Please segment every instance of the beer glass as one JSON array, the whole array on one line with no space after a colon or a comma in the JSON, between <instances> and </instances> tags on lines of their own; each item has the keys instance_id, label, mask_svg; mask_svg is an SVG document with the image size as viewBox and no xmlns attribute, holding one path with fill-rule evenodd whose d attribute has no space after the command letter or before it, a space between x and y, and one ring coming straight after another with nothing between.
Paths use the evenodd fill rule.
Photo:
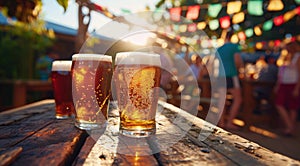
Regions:
<instances>
[{"instance_id":1,"label":"beer glass","mask_svg":"<svg viewBox=\"0 0 300 166\"><path fill-rule=\"evenodd\" d=\"M114 95L117 99L120 116L120 133L127 136L134 137L146 137L151 135L155 133L156 129L155 118L159 92L160 78L161 72L160 68L161 64L160 59L160 55L156 54L152 54L143 52L121 52L117 53L115 63L114 82Z\"/></svg>"},{"instance_id":2,"label":"beer glass","mask_svg":"<svg viewBox=\"0 0 300 166\"><path fill-rule=\"evenodd\" d=\"M107 118L108 104L110 96L110 89L112 73L112 60L111 56L98 54L76 54L72 56L72 87L73 99L75 107L75 126L81 129L88 130L104 128L106 126Z\"/></svg>"},{"instance_id":3,"label":"beer glass","mask_svg":"<svg viewBox=\"0 0 300 166\"><path fill-rule=\"evenodd\" d=\"M72 61L68 61L56 60L57 61L53 61L52 66L51 76L52 84L54 92L54 96L56 107L56 118L59 119L65 119L69 117L74 116L74 112L75 112L73 103L72 98L72 90L71 73L71 69Z\"/></svg>"}]
</instances>

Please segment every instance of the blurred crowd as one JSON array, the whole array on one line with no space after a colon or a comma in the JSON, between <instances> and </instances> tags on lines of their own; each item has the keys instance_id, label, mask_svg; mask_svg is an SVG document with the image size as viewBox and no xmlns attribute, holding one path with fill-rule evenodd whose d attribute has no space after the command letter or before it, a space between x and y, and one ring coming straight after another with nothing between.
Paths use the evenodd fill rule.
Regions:
<instances>
[{"instance_id":1,"label":"blurred crowd","mask_svg":"<svg viewBox=\"0 0 300 166\"><path fill-rule=\"evenodd\" d=\"M232 122L240 110L243 102L241 83L243 80L248 81L257 81L266 82L273 86L255 86L252 94L257 103L253 113L257 114L261 114L262 106L270 108L274 106L283 124L283 134L287 135L291 135L296 131L295 126L298 116L300 96L300 57L300 47L298 41L294 41L285 44L281 48L280 53L276 56L268 54L261 54L256 58L254 62L247 62L242 55L243 51L238 45L227 42L221 47L217 48L215 53L203 56L188 50L181 51L177 46L175 49L175 54L168 67L170 72L167 72L169 76L167 80L163 79L162 85L165 89L172 88L171 85L165 84L171 81L180 82L180 81L187 82L191 80L196 80L198 83L204 80L210 80L214 77L222 77L226 78L225 94L231 94L232 98L232 102L229 108L229 115L225 120L220 114L219 126L230 129L239 129ZM179 83L176 87L177 93L184 91L186 87L182 87ZM219 106L219 112L222 114L224 108L224 104ZM219 91L220 95L225 92ZM199 83L200 92L201 94L201 87ZM219 67L221 66L225 67L222 69ZM187 65L182 65L184 63Z\"/></svg>"}]
</instances>

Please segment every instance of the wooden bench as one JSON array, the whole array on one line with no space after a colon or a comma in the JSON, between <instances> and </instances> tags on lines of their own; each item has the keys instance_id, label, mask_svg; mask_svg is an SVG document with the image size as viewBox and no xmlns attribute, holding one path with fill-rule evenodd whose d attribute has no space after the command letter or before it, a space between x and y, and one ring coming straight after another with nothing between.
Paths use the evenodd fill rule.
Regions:
<instances>
[{"instance_id":1,"label":"wooden bench","mask_svg":"<svg viewBox=\"0 0 300 166\"><path fill-rule=\"evenodd\" d=\"M280 154L271 151L255 143L240 137L208 123L170 104L163 102L159 102L160 113L157 117L157 128L156 139L152 137L139 139L126 137L118 134L119 119L117 110L110 107L108 123L106 130L101 133L90 134L75 127L73 119L61 120L55 119L55 105L54 100L46 100L0 113L0 157L1 165L22 165L27 163L33 166L38 165L148 165L299 165L300 162ZM162 143L169 143L169 146L160 146Z\"/></svg>"}]
</instances>

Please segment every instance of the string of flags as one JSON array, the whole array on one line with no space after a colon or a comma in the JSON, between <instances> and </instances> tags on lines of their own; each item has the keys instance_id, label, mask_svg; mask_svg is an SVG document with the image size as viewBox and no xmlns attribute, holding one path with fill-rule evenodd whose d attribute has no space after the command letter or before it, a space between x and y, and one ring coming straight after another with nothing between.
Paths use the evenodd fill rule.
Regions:
<instances>
[{"instance_id":1,"label":"string of flags","mask_svg":"<svg viewBox=\"0 0 300 166\"><path fill-rule=\"evenodd\" d=\"M246 14L256 16L260 16L264 15L264 8L268 11L272 12L281 11L284 9L284 3L280 0L269 0L267 6L264 4L263 0L250 0L246 1L236 1L207 4L188 6L173 7L168 9L169 11L170 18L174 23L167 27L177 34L188 32L195 32L198 30L203 30L208 27L212 31L216 30L220 28L224 30L236 24L244 22L246 17ZM255 25L246 29L240 30L234 33L232 37L236 42L240 41L244 41L249 38L255 35L260 37L264 32L269 31L275 26L280 26L285 23L289 21L296 16L300 16L300 0L294 0L296 5L295 4L294 9L289 10L283 14L274 17L261 23ZM195 37L190 38L185 36L173 35L180 41L184 41L188 44L198 44L202 43L203 47L213 47L214 43L216 43L216 39L208 39L205 44L202 39ZM92 10L99 12L112 19L116 17L113 13L109 12L107 8L99 5L95 3L91 3L93 4ZM272 40L268 42L258 42L255 44L251 43L259 48L260 45L264 47L271 44L265 44L271 42L275 47L281 44L283 42L280 40ZM200 10L204 10L205 8L207 11L206 15L210 18L196 23L200 16ZM180 23L184 17L189 20L195 21L191 23L181 24ZM221 17L219 16L221 11L226 6L226 15ZM131 13L131 11L127 9L120 9L124 13ZM295 36L290 39L292 40L299 39L299 36Z\"/></svg>"},{"instance_id":2,"label":"string of flags","mask_svg":"<svg viewBox=\"0 0 300 166\"><path fill-rule=\"evenodd\" d=\"M207 14L214 19L209 19L204 21L196 22L185 24L170 24L171 28L175 33L194 32L198 30L203 30L207 27L213 31L219 28L226 29L235 24L245 21L245 14L262 15L259 9L262 8L262 1L257 0L253 1L249 0L247 5L247 10L241 11L242 2L238 1L228 2L227 5L223 3L215 4L211 4L202 7L208 7ZM239 30L233 34L232 38L236 38L235 41L238 42L239 40L244 41L248 38L252 37L253 35L260 36L262 35L264 31L269 31L275 26L280 26L285 23L289 21L296 16L300 16L300 6L296 6L295 8L288 11L283 14L274 17L262 23L259 23L253 26L246 29ZM189 10L185 13L189 13L190 8L182 7L176 7L174 8L170 8L170 18L174 21L180 21L181 15L183 9ZM271 11L278 11L283 9L283 6L279 8L278 2L282 1L278 0L273 1L271 0L267 9ZM223 16L217 19L212 17L217 17L223 6L227 6L227 14L231 14L229 15ZM196 18L191 19L190 15L196 15L197 14L186 15L186 18L192 20ZM191 11L200 13L200 7L196 10ZM300 0L297 0L297 4L300 4ZM175 12L173 9L176 9L176 14Z\"/></svg>"}]
</instances>

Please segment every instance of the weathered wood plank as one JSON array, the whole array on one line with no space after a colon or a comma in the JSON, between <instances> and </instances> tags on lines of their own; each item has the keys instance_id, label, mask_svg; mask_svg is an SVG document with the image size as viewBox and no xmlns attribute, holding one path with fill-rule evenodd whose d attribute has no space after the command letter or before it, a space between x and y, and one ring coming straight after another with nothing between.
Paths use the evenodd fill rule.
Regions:
<instances>
[{"instance_id":1,"label":"weathered wood plank","mask_svg":"<svg viewBox=\"0 0 300 166\"><path fill-rule=\"evenodd\" d=\"M70 165L79 151L81 147L84 143L86 136L87 136L85 132L78 129L74 126L73 120L70 119L66 120L56 120L42 129L38 131L26 139L16 145L22 147L23 151L20 155L15 161L12 165L19 165L23 163L30 163L30 165Z\"/></svg>"},{"instance_id":2,"label":"weathered wood plank","mask_svg":"<svg viewBox=\"0 0 300 166\"><path fill-rule=\"evenodd\" d=\"M17 147L21 147L23 150L11 165L22 165L25 163L30 163L30 165L70 165L73 161L77 153L79 153L80 149L84 142L87 135L85 132L78 129L74 126L74 119L58 120L55 117L55 109L53 100L50 102L41 102L23 107L25 109L14 109L0 114L0 119L5 121L0 123L0 148L4 149Z\"/></svg>"},{"instance_id":3,"label":"weathered wood plank","mask_svg":"<svg viewBox=\"0 0 300 166\"><path fill-rule=\"evenodd\" d=\"M139 165L143 164L150 165L158 165L145 138L139 139L126 137L118 134L119 121L119 117L110 117L108 121L108 125L103 135L99 135L91 133L89 134L92 135L88 138L80 153L75 160L74 165L135 165L133 164Z\"/></svg>"},{"instance_id":4,"label":"weathered wood plank","mask_svg":"<svg viewBox=\"0 0 300 166\"><path fill-rule=\"evenodd\" d=\"M30 104L22 107L9 110L5 111L0 113L0 126L4 125L8 125L19 121L26 118L30 117L35 114L40 114L46 112L50 112L54 113L55 110L54 105L55 105L54 100L44 100L46 101L42 101L35 103Z\"/></svg>"},{"instance_id":5,"label":"weathered wood plank","mask_svg":"<svg viewBox=\"0 0 300 166\"><path fill-rule=\"evenodd\" d=\"M22 151L22 148L20 147L15 147L17 148L12 148L4 150L5 151L0 152L0 166L7 166L14 162L14 161L17 157Z\"/></svg>"},{"instance_id":6,"label":"weathered wood plank","mask_svg":"<svg viewBox=\"0 0 300 166\"><path fill-rule=\"evenodd\" d=\"M159 144L153 146L153 142L149 144L151 144L151 148L154 149L154 148L163 150L155 155L160 164L165 165L236 165L225 156L213 149L208 146L204 143L200 141L196 140L196 142L188 137L188 132L193 125L194 117L186 118L179 113L180 110L175 111L171 111L168 109L164 109L159 117L157 117L158 121L158 127L157 136Z\"/></svg>"},{"instance_id":7,"label":"weathered wood plank","mask_svg":"<svg viewBox=\"0 0 300 166\"><path fill-rule=\"evenodd\" d=\"M6 148L11 147L31 136L35 133L51 123L55 120L54 118L54 114L51 110L47 110L46 112L39 114L32 114L27 116L27 118L23 118L19 120L14 123L12 123L4 125L0 125L0 147L2 148Z\"/></svg>"},{"instance_id":8,"label":"weathered wood plank","mask_svg":"<svg viewBox=\"0 0 300 166\"><path fill-rule=\"evenodd\" d=\"M205 144L209 147L215 150L233 162L239 165L293 165L300 165L300 162L296 160L290 158L273 152L255 143L226 131L203 120L199 118L194 118L194 116L189 114L186 112L174 109L168 104L163 104L167 109L163 113L170 119L171 114L177 114L177 113L185 119L193 122L192 128L188 131L187 135L191 141L195 143L200 145ZM203 139L199 139L200 132ZM171 110L174 113L170 113ZM183 129L181 126L177 126Z\"/></svg>"}]
</instances>

